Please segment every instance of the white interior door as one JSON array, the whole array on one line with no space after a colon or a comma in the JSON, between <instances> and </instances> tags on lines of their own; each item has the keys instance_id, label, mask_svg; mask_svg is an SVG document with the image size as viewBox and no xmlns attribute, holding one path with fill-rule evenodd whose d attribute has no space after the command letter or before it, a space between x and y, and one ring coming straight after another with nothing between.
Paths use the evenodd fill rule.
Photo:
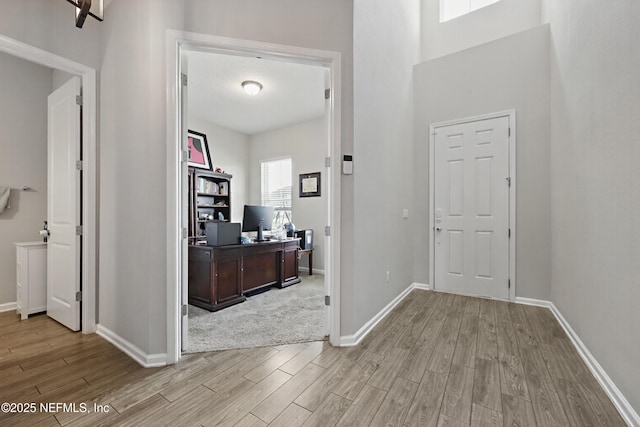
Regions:
<instances>
[{"instance_id":1,"label":"white interior door","mask_svg":"<svg viewBox=\"0 0 640 427\"><path fill-rule=\"evenodd\" d=\"M509 117L500 117L435 128L434 151L435 176L434 230L435 258L435 285L436 289L468 294L508 299L509 295Z\"/></svg>"},{"instance_id":2,"label":"white interior door","mask_svg":"<svg viewBox=\"0 0 640 427\"><path fill-rule=\"evenodd\" d=\"M48 97L48 194L47 213L50 233L47 254L47 315L76 332L80 329L80 303L75 296L81 290L80 275L80 237L76 232L76 226L80 225L80 173L76 168L76 161L80 159L81 125L81 108L77 101L81 88L80 78L74 77Z\"/></svg>"}]
</instances>

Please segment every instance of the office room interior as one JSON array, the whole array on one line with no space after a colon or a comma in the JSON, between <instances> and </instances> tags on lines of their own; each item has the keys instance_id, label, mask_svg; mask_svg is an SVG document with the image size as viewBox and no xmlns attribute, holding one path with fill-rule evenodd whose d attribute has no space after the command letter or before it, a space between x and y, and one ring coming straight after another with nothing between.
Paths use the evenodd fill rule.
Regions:
<instances>
[{"instance_id":1,"label":"office room interior","mask_svg":"<svg viewBox=\"0 0 640 427\"><path fill-rule=\"evenodd\" d=\"M98 352L118 379L100 392L114 422L141 414L163 414L182 399L177 387L203 378L189 412L199 424L250 421L262 426L289 416L312 425L332 410L336 426L358 417L364 426L386 421L409 426L422 410L430 421L471 423L483 418L572 424L640 425L640 341L637 333L640 278L639 168L640 97L639 4L632 0L503 0L478 2L458 0L245 0L93 0L81 28L75 24L85 2L58 0L0 1L0 369L10 378L1 393L7 398L83 400L84 387L97 391L107 379L95 376L87 360ZM218 262L226 246L209 246L192 235L208 217L190 213L191 173L230 174L230 215L213 219L242 224L244 207L265 204L261 163L291 158L291 221L298 230L313 229L313 272L323 288L324 340L192 354L187 349L189 254L193 245L211 249L211 299L219 295ZM295 247L295 274L289 271L284 246L269 257L278 263L263 295L243 286L249 253L237 252L236 302L212 314L232 313L253 298L298 290L309 276L309 256ZM67 90L74 121L69 157L49 148L62 131L50 124L57 111L53 95ZM188 131L206 135L211 164L204 168L189 166ZM254 117L243 107L288 90L291 104L272 103ZM232 398L205 411L206 400L235 381L243 387ZM319 171L321 192L315 197L301 197L301 179ZM81 423L80 414L38 414L32 420ZM233 364L238 376L226 383L206 370ZM470 334L478 339L465 366L457 358ZM481 382L494 380L499 391L491 398L479 396ZM258 79L263 92L249 97L240 83ZM442 403L453 397L469 400L460 413ZM295 379L299 393L273 405ZM347 367L363 377L346 387ZM28 282L42 279L46 293L32 291ZM433 384L433 404L417 407ZM279 80L268 79L264 64L275 66ZM240 252L262 244L236 240ZM360 413L364 401L376 407L368 418ZM491 357L479 340L483 335L496 350ZM55 235L67 225L71 244ZM237 93L237 106L217 89ZM116 392L136 389L128 403ZM286 119L259 127L272 114ZM465 332L468 316L474 316L476 326ZM510 374L522 385L508 390ZM14 420L28 425L27 413Z\"/></svg>"}]
</instances>

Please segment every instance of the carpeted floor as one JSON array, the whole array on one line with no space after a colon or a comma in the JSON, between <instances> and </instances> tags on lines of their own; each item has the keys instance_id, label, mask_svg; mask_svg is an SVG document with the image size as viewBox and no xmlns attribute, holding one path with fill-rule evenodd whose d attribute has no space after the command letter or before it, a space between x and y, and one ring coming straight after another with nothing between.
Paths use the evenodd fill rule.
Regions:
<instances>
[{"instance_id":1,"label":"carpeted floor","mask_svg":"<svg viewBox=\"0 0 640 427\"><path fill-rule=\"evenodd\" d=\"M226 349L271 346L289 343L315 341L324 339L326 328L326 308L324 304L324 276L316 274L309 276L303 272L301 283L283 289L273 288L266 292L249 297L245 302L214 312L189 305L189 336L187 352L191 353Z\"/></svg>"}]
</instances>

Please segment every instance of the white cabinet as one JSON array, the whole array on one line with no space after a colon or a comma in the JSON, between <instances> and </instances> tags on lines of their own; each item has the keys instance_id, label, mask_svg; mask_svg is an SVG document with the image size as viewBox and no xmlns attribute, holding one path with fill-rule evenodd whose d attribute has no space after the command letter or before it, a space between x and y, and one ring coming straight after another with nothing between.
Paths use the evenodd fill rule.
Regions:
<instances>
[{"instance_id":1,"label":"white cabinet","mask_svg":"<svg viewBox=\"0 0 640 427\"><path fill-rule=\"evenodd\" d=\"M24 242L22 243L15 243L17 255L17 312L21 314L21 319L27 319L28 315L35 313L46 311L47 307L46 273L47 271L47 244L42 242Z\"/></svg>"}]
</instances>

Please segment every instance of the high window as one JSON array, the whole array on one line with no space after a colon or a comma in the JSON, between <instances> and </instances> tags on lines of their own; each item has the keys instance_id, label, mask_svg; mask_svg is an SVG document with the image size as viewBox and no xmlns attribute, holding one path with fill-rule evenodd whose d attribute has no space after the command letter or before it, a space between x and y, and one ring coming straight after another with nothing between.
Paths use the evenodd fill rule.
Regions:
<instances>
[{"instance_id":1,"label":"high window","mask_svg":"<svg viewBox=\"0 0 640 427\"><path fill-rule=\"evenodd\" d=\"M271 161L265 161L261 162L261 204L265 206L271 206L275 208L274 221L273 219L272 229L277 229L292 221L291 201L292 197L292 163L291 158L287 158Z\"/></svg>"},{"instance_id":2,"label":"high window","mask_svg":"<svg viewBox=\"0 0 640 427\"><path fill-rule=\"evenodd\" d=\"M466 14L492 4L497 2L500 0L440 0L440 22L444 22Z\"/></svg>"}]
</instances>

